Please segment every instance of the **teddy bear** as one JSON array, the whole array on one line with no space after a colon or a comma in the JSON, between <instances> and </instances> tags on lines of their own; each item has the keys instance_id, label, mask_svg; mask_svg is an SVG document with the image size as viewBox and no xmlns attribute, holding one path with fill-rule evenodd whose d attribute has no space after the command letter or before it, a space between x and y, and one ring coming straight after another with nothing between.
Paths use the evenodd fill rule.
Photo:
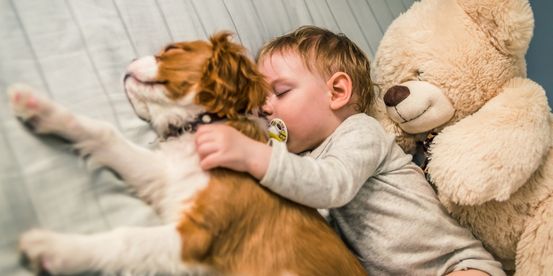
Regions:
<instances>
[{"instance_id":1,"label":"teddy bear","mask_svg":"<svg viewBox=\"0 0 553 276\"><path fill-rule=\"evenodd\" d=\"M545 275L553 272L553 161L552 140L553 120L545 92L541 86L526 77L525 54L532 38L534 23L532 10L527 0L422 0L416 2L403 14L394 20L385 33L377 50L373 66L374 79L380 90L373 116L380 120L385 129L395 135L399 144L406 152L423 157L420 164L442 203L451 215L471 231L502 264L506 271L520 275Z\"/></svg>"}]
</instances>

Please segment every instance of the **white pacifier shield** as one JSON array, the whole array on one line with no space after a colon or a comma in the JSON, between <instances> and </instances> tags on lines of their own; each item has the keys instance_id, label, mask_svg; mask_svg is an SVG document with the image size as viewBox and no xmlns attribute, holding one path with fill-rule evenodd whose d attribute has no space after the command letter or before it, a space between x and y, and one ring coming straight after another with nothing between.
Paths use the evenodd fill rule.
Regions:
<instances>
[{"instance_id":1,"label":"white pacifier shield","mask_svg":"<svg viewBox=\"0 0 553 276\"><path fill-rule=\"evenodd\" d=\"M275 118L270 121L268 129L269 137L278 141L286 143L288 136L287 128L285 124L281 119Z\"/></svg>"}]
</instances>

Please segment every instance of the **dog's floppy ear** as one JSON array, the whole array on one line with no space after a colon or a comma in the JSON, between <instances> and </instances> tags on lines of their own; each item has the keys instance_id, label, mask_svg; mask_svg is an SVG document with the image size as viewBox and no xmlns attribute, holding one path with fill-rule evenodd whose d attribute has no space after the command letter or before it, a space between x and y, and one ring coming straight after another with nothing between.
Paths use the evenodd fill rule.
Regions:
<instances>
[{"instance_id":1,"label":"dog's floppy ear","mask_svg":"<svg viewBox=\"0 0 553 276\"><path fill-rule=\"evenodd\" d=\"M208 112L216 113L220 116L225 116L229 118L236 118L238 115L252 112L258 108L264 103L266 90L268 86L252 61L246 55L243 47L230 41L231 32L220 32L213 35L210 39L212 46L212 56L207 62L203 76L200 84L200 88L195 99L196 103L205 106Z\"/></svg>"}]
</instances>

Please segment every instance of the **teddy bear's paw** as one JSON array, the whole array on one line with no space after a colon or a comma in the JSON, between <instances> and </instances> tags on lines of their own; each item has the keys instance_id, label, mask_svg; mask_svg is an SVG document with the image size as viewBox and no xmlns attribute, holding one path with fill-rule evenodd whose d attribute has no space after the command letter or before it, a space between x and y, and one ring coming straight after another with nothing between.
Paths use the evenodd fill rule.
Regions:
<instances>
[{"instance_id":1,"label":"teddy bear's paw","mask_svg":"<svg viewBox=\"0 0 553 276\"><path fill-rule=\"evenodd\" d=\"M471 189L471 187L461 186L457 186L455 190L450 186L446 187L442 187L439 185L435 185L438 189L438 194L441 202L447 202L460 205L467 205L469 206L480 205L494 198L491 194L488 196L486 192L478 191Z\"/></svg>"},{"instance_id":2,"label":"teddy bear's paw","mask_svg":"<svg viewBox=\"0 0 553 276\"><path fill-rule=\"evenodd\" d=\"M467 173L452 166L446 167L442 165L438 171L436 166L429 165L429 169L431 181L435 186L439 196L442 200L446 200L455 204L471 206L480 205L490 201L496 201L501 202L509 199L514 192L516 192L519 186L515 185L507 185L509 182L498 177L481 177L486 173L473 170L473 173ZM447 165L454 165L452 162Z\"/></svg>"},{"instance_id":3,"label":"teddy bear's paw","mask_svg":"<svg viewBox=\"0 0 553 276\"><path fill-rule=\"evenodd\" d=\"M20 240L19 245L20 250L30 263L31 268L35 271L46 271L53 274L72 274L85 271L87 262L84 257L86 253L86 248L81 247L78 240L73 236L55 233L47 230L35 229L27 232L23 234Z\"/></svg>"}]
</instances>

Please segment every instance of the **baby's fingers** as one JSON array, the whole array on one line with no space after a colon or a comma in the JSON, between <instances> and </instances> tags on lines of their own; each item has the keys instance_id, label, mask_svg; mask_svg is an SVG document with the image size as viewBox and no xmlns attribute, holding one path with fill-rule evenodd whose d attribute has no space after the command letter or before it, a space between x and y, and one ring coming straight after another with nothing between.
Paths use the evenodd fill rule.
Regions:
<instances>
[{"instance_id":1,"label":"baby's fingers","mask_svg":"<svg viewBox=\"0 0 553 276\"><path fill-rule=\"evenodd\" d=\"M211 154L212 154L218 151L219 149L219 147L217 143L213 143L213 142L208 141L206 142L202 142L196 143L196 149L200 159L203 159Z\"/></svg>"},{"instance_id":2,"label":"baby's fingers","mask_svg":"<svg viewBox=\"0 0 553 276\"><path fill-rule=\"evenodd\" d=\"M213 153L206 156L200 160L200 167L204 170L209 170L214 168L219 167L219 159L216 153Z\"/></svg>"}]
</instances>

